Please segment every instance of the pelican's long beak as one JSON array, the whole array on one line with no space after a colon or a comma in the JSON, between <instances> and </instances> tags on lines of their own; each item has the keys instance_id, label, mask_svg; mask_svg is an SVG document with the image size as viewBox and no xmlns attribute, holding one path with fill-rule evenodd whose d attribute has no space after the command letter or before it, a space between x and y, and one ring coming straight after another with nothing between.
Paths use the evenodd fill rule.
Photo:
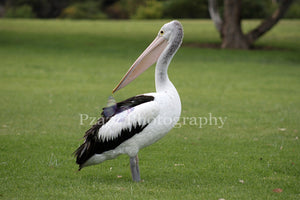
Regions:
<instances>
[{"instance_id":1,"label":"pelican's long beak","mask_svg":"<svg viewBox=\"0 0 300 200\"><path fill-rule=\"evenodd\" d=\"M154 40L138 58L130 68L128 71L121 80L117 86L113 89L113 93L126 86L127 85L141 74L153 64L157 61L159 57L168 44L166 39L165 38L161 36L157 36Z\"/></svg>"}]
</instances>

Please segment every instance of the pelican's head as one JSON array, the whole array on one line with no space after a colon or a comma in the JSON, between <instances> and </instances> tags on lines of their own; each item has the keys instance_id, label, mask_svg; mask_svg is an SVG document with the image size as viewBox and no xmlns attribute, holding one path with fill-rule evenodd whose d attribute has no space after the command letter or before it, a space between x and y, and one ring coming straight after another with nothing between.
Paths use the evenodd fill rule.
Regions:
<instances>
[{"instance_id":1,"label":"pelican's head","mask_svg":"<svg viewBox=\"0 0 300 200\"><path fill-rule=\"evenodd\" d=\"M154 40L138 58L133 64L121 80L117 86L113 89L113 93L120 89L124 87L136 78L158 60L160 56L169 45L170 49L169 53L171 57L172 57L180 46L183 36L183 30L182 26L180 22L176 20L170 22L163 25L159 31L157 36Z\"/></svg>"},{"instance_id":2,"label":"pelican's head","mask_svg":"<svg viewBox=\"0 0 300 200\"><path fill-rule=\"evenodd\" d=\"M179 42L181 43L182 42L183 34L183 30L182 26L180 22L176 20L174 20L170 22L163 25L158 34L158 37L162 37L170 43Z\"/></svg>"}]
</instances>

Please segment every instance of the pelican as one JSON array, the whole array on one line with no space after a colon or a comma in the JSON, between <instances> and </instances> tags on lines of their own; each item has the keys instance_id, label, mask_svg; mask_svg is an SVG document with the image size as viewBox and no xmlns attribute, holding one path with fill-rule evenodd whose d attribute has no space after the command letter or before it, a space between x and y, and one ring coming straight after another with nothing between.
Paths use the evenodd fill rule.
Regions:
<instances>
[{"instance_id":1,"label":"pelican","mask_svg":"<svg viewBox=\"0 0 300 200\"><path fill-rule=\"evenodd\" d=\"M133 64L121 80L117 86L113 89L113 93L124 87L136 78L148 68L156 62L155 75L155 82L156 92L139 95L130 98L121 102L113 103L112 99L109 100L110 104L104 108L100 118L97 123L87 130L84 136L85 141L74 153L76 158L76 162L79 166L79 170L88 166L98 164L106 160L113 159L122 154L127 154L130 159L130 168L133 181L138 182L141 180L139 171L138 154L139 150L156 142L172 129L179 119L181 111L181 103L179 95L176 89L168 77L167 71L170 63L173 57L182 43L183 35L183 27L179 21L174 20L162 26L153 42L144 51Z\"/></svg>"}]
</instances>

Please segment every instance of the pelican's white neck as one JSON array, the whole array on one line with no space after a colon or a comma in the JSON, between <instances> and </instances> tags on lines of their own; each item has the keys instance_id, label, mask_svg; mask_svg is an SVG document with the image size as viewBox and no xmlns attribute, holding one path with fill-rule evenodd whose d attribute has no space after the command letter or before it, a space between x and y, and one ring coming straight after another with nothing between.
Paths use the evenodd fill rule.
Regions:
<instances>
[{"instance_id":1,"label":"pelican's white neck","mask_svg":"<svg viewBox=\"0 0 300 200\"><path fill-rule=\"evenodd\" d=\"M168 77L167 70L168 72L168 67L173 57L177 51L181 44L183 35L182 29L181 28L179 34L175 34L177 37L172 38L169 42L167 46L158 59L156 66L155 73L155 81L156 91L158 92L167 90L171 88L175 88L171 82Z\"/></svg>"},{"instance_id":2,"label":"pelican's white neck","mask_svg":"<svg viewBox=\"0 0 300 200\"><path fill-rule=\"evenodd\" d=\"M168 58L164 56L164 54L168 48L168 46L158 60L156 65L155 72L155 80L156 92L164 91L168 89L172 84L168 77L168 67L171 60L171 58Z\"/></svg>"}]
</instances>

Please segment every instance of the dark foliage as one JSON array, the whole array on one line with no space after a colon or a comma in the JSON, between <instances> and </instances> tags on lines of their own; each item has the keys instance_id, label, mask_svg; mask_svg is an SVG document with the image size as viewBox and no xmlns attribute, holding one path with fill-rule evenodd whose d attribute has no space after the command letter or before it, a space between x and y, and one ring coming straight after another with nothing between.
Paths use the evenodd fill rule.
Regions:
<instances>
[{"instance_id":1,"label":"dark foliage","mask_svg":"<svg viewBox=\"0 0 300 200\"><path fill-rule=\"evenodd\" d=\"M0 0L0 16L8 17L29 18L33 17L42 18L55 18L60 17L78 19L99 19L112 18L112 19L149 18L209 18L208 7L208 0ZM263 1L242 0L242 19L253 18L264 18L270 15L275 10L274 5L274 1L271 0ZM290 12L288 12L286 16L290 18L295 18L300 17L299 9L300 5L299 1L295 1L295 4L291 6ZM220 12L223 13L223 0L218 0L220 7Z\"/></svg>"}]
</instances>

